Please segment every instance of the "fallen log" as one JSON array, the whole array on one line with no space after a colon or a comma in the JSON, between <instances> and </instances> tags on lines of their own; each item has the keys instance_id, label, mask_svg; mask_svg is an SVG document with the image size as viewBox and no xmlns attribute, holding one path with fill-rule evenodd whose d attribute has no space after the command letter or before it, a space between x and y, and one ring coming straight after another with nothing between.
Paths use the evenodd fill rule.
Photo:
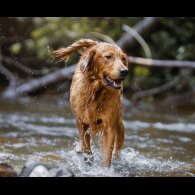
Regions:
<instances>
[{"instance_id":1,"label":"fallen log","mask_svg":"<svg viewBox=\"0 0 195 195\"><path fill-rule=\"evenodd\" d=\"M45 76L28 81L18 86L14 89L10 88L10 89L5 91L2 96L8 98L13 98L17 96L26 94L27 93L32 92L39 89L47 86L56 82L63 80L71 79L75 69L76 65L72 65L72 66L61 69L60 69Z\"/></svg>"},{"instance_id":2,"label":"fallen log","mask_svg":"<svg viewBox=\"0 0 195 195\"><path fill-rule=\"evenodd\" d=\"M28 93L39 89L47 86L54 83L58 82L62 80L67 80L67 79L71 80L73 74L75 69L76 65L73 65L62 69L60 69L45 76L28 81L27 82L20 85L15 88L9 88L3 93L3 97L10 98L11 98ZM188 61L168 60L160 60L143 58L130 56L129 55L129 59L130 63L148 66L170 67L176 67L183 68L181 67L188 68L195 68L195 62L193 61Z\"/></svg>"}]
</instances>

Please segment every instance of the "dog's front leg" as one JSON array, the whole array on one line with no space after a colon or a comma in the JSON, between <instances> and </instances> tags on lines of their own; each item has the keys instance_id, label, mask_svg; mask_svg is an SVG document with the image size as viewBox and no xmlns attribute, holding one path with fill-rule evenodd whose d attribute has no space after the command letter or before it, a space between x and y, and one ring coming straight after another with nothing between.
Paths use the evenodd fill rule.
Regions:
<instances>
[{"instance_id":1,"label":"dog's front leg","mask_svg":"<svg viewBox=\"0 0 195 195\"><path fill-rule=\"evenodd\" d=\"M102 166L106 167L110 167L112 158L112 153L114 145L115 137L115 132L114 128L108 127L108 125L106 129L106 126L104 129L102 141L102 145L103 161Z\"/></svg>"},{"instance_id":2,"label":"dog's front leg","mask_svg":"<svg viewBox=\"0 0 195 195\"><path fill-rule=\"evenodd\" d=\"M117 159L120 155L120 152L122 147L124 143L124 127L121 119L119 119L117 124L116 127L116 132L115 141L114 154Z\"/></svg>"}]
</instances>

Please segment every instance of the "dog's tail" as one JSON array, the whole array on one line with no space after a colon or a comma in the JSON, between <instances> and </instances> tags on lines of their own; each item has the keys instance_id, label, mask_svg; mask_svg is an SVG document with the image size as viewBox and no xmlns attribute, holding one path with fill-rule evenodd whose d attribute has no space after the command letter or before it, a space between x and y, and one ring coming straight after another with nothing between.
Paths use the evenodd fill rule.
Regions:
<instances>
[{"instance_id":1,"label":"dog's tail","mask_svg":"<svg viewBox=\"0 0 195 195\"><path fill-rule=\"evenodd\" d=\"M61 48L52 52L53 56L57 58L63 59L71 55L71 53L75 52L76 51L80 51L82 49L94 46L95 45L99 43L96 41L94 41L90 39L82 39L80 40L79 40L75 42L71 45L65 48Z\"/></svg>"}]
</instances>

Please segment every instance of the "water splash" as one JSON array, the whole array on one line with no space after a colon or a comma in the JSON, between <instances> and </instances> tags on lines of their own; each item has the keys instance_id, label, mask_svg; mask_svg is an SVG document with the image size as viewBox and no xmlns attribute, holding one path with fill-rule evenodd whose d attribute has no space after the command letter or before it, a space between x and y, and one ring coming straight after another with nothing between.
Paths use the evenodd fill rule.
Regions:
<instances>
[{"instance_id":1,"label":"water splash","mask_svg":"<svg viewBox=\"0 0 195 195\"><path fill-rule=\"evenodd\" d=\"M121 155L120 159L113 159L111 168L105 168L101 167L102 158L101 157L101 153L99 149L95 148L93 150L94 160L91 166L87 165L84 160L82 155L77 153L74 149L68 152L63 153L61 157L66 158L68 165L75 173L75 175L80 177L84 176L93 177L120 177L135 176L160 175L169 176L171 172L181 172L185 170L186 174L190 175L189 170L189 164L187 163L171 159L167 159L155 158L150 156L146 156L140 153L132 148L126 148L121 151Z\"/></svg>"}]
</instances>

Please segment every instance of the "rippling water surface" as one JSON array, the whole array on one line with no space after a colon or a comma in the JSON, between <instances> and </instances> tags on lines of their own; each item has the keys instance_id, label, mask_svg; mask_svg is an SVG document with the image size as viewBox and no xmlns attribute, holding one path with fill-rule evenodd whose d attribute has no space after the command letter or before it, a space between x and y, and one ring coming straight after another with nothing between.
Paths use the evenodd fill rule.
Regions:
<instances>
[{"instance_id":1,"label":"rippling water surface","mask_svg":"<svg viewBox=\"0 0 195 195\"><path fill-rule=\"evenodd\" d=\"M40 98L22 98L15 102L0 100L0 161L7 162L10 164L19 172L26 162L30 160L39 161L57 166L68 167L74 172L76 176L88 176L92 177L97 176L109 176L113 177L130 176L195 176L195 113L193 109L188 109L184 111L174 108L170 105L165 105L161 108L162 104L153 106L143 105L134 106L126 100L124 104L123 116L126 133L125 138L125 145L122 151L120 160L114 160L111 169L101 168L101 152L98 142L94 143L92 147L94 155L94 161L93 165L89 167L83 161L83 157L75 153L75 148L78 144L78 135L74 118L71 113L69 103L58 97L44 97Z\"/></svg>"}]
</instances>

